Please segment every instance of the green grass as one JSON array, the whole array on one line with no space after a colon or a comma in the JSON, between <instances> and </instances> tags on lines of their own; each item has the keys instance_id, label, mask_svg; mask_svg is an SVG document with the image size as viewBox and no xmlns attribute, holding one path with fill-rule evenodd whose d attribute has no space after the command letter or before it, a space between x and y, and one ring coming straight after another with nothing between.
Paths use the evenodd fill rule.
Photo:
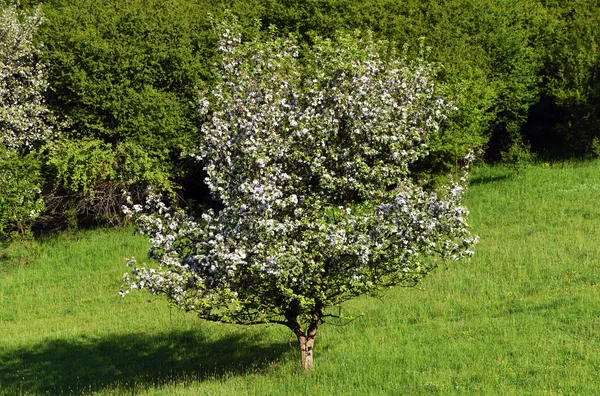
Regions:
<instances>
[{"instance_id":1,"label":"green grass","mask_svg":"<svg viewBox=\"0 0 600 396\"><path fill-rule=\"evenodd\" d=\"M210 394L235 395L252 394L475 394L596 394L600 381L600 162L531 165L515 176L507 167L480 167L475 170L467 200L474 232L482 237L475 256L469 263L447 263L414 289L392 289L379 298L362 297L343 307L349 314L366 314L346 326L323 325L316 340L316 372L304 375L300 372L298 354L288 346L289 332L282 327L241 327L210 324L169 308L165 300L137 292L123 299L118 295L126 256L145 257L146 241L125 231L99 230L61 237L41 243L39 256L20 261L18 250L0 260L0 394L116 394L187 395Z\"/></svg>"}]
</instances>

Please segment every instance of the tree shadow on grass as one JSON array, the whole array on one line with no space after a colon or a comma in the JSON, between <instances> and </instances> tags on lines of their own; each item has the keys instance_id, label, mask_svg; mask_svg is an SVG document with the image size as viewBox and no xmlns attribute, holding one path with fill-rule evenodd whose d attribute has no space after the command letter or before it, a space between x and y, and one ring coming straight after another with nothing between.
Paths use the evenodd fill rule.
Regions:
<instances>
[{"instance_id":1,"label":"tree shadow on grass","mask_svg":"<svg viewBox=\"0 0 600 396\"><path fill-rule=\"evenodd\" d=\"M132 394L139 390L171 383L198 381L230 375L242 375L246 373L261 371L280 358L291 349L285 344L268 344L256 334L227 336L216 340L209 340L199 331L182 331L149 336L145 334L118 335L97 339L78 338L74 340L56 339L17 349L0 352L0 394L86 394L106 389Z\"/></svg>"},{"instance_id":2,"label":"tree shadow on grass","mask_svg":"<svg viewBox=\"0 0 600 396\"><path fill-rule=\"evenodd\" d=\"M494 175L478 176L472 177L472 178L469 182L470 185L478 185L489 184L507 180L513 177L513 173L505 173L507 174Z\"/></svg>"}]
</instances>

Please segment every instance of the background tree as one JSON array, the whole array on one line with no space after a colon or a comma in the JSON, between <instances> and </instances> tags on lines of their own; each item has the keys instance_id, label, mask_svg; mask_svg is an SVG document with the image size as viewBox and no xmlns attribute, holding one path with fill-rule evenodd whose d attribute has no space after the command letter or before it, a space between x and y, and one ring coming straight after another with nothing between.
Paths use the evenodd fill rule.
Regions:
<instances>
[{"instance_id":1,"label":"background tree","mask_svg":"<svg viewBox=\"0 0 600 396\"><path fill-rule=\"evenodd\" d=\"M193 2L179 0L167 3L156 1L134 1L128 2L51 0L43 5L46 19L37 36L46 43L43 57L49 65L49 78L52 87L49 102L54 110L70 120L70 126L63 131L63 139L48 150L45 163L47 204L50 211L70 225L83 223L119 223L123 188L135 194L152 185L164 192L174 193L183 172L179 154L181 147L192 147L197 113L195 109L197 86L209 79L210 69L205 63L211 62L202 28L204 17L197 18L200 12Z\"/></svg>"},{"instance_id":2,"label":"background tree","mask_svg":"<svg viewBox=\"0 0 600 396\"><path fill-rule=\"evenodd\" d=\"M326 310L353 297L392 285L413 285L437 265L431 254L454 260L468 255L475 238L469 235L466 222L467 210L459 204L464 189L459 183L447 187L441 195L426 191L411 179L410 165L427 154L429 136L436 133L451 107L434 92L435 66L420 58L410 62L403 53L397 54L387 42L356 35L339 35L333 40L315 38L315 45L300 59L296 40L277 38L275 31L267 41L254 39L242 45L238 27L227 23L220 28L219 52L223 58L216 87L201 101L201 113L207 118L201 129L201 143L193 155L204 162L209 187L221 210L204 212L198 221L166 206L155 197L145 204L150 213L137 217L142 231L152 235L151 256L159 262L158 268L134 267L125 277L130 289L145 288L156 294L166 294L175 305L208 320L242 324L275 323L287 326L298 338L303 370L312 369L314 340L320 323L337 315ZM144 209L137 204L127 211L138 212Z\"/></svg>"}]
</instances>

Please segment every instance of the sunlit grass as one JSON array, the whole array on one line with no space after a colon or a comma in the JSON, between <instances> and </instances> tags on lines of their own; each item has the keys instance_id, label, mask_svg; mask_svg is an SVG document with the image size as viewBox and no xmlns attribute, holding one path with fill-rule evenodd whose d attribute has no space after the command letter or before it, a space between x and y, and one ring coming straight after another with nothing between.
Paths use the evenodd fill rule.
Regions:
<instances>
[{"instance_id":1,"label":"sunlit grass","mask_svg":"<svg viewBox=\"0 0 600 396\"><path fill-rule=\"evenodd\" d=\"M125 231L100 230L59 237L41 244L38 258L0 260L0 394L133 394L184 395L213 394L409 394L450 393L519 394L594 394L600 381L600 285L600 163L532 164L518 176L506 167L480 167L475 170L466 203L470 209L473 229L482 239L469 263L447 263L414 289L391 289L378 298L362 297L344 306L346 313L364 316L344 326L325 325L319 331L316 348L316 373L300 374L298 355L288 346L289 332L282 327L240 327L210 324L169 308L165 300L136 292L123 299L118 295L126 256L145 257L146 241Z\"/></svg>"}]
</instances>

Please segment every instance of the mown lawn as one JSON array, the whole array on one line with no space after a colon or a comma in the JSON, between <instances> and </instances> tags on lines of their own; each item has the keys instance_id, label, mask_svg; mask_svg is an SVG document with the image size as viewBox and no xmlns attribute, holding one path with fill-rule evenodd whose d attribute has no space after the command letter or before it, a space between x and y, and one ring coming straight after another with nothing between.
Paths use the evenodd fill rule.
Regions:
<instances>
[{"instance_id":1,"label":"mown lawn","mask_svg":"<svg viewBox=\"0 0 600 396\"><path fill-rule=\"evenodd\" d=\"M346 313L363 316L344 326L323 325L316 341L316 372L302 375L296 351L289 347L289 330L275 326L241 327L211 324L169 308L165 300L145 293L133 293L124 299L119 296L125 256L145 257L146 240L127 231L99 230L64 235L39 244L39 254L26 260L18 249L8 252L0 261L0 394L123 394L191 395L206 394L427 394L431 393L536 394L595 394L600 385L600 162L540 164L529 166L518 176L503 167L477 167L467 199L474 232L482 237L475 256L469 263L451 263L439 269L416 288L388 290L380 298L364 297L343 306Z\"/></svg>"}]
</instances>

